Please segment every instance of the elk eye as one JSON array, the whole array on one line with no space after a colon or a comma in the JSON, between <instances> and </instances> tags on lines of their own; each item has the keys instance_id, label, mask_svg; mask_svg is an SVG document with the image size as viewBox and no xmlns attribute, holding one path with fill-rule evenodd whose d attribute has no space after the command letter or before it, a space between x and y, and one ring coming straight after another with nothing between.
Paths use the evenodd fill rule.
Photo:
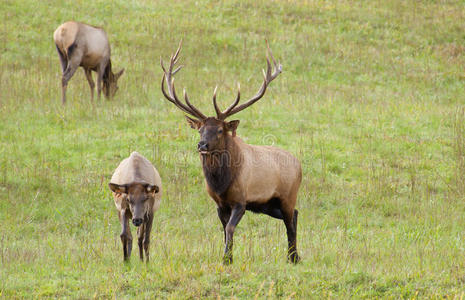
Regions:
<instances>
[{"instance_id":1,"label":"elk eye","mask_svg":"<svg viewBox=\"0 0 465 300\"><path fill-rule=\"evenodd\" d=\"M223 133L223 129L221 127L218 131L218 134L222 134Z\"/></svg>"}]
</instances>

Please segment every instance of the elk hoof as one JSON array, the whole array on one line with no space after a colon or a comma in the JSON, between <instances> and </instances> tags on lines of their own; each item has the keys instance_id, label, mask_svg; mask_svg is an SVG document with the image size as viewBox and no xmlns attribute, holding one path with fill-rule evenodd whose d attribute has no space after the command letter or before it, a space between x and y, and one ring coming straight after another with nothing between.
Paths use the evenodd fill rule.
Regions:
<instances>
[{"instance_id":1,"label":"elk hoof","mask_svg":"<svg viewBox=\"0 0 465 300\"><path fill-rule=\"evenodd\" d=\"M233 263L233 259L232 255L225 255L223 258L223 264L226 265L231 265Z\"/></svg>"},{"instance_id":2,"label":"elk hoof","mask_svg":"<svg viewBox=\"0 0 465 300\"><path fill-rule=\"evenodd\" d=\"M301 259L300 258L298 254L294 252L289 255L288 256L288 262L291 263L295 264L299 263Z\"/></svg>"}]
</instances>

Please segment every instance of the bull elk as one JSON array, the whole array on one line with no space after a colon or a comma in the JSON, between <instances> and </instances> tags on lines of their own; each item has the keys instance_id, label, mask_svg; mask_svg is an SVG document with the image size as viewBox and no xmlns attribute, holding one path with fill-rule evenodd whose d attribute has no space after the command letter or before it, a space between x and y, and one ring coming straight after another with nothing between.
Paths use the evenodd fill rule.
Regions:
<instances>
[{"instance_id":1,"label":"bull elk","mask_svg":"<svg viewBox=\"0 0 465 300\"><path fill-rule=\"evenodd\" d=\"M187 94L184 89L184 103L179 100L174 87L174 76L182 67L176 67L182 43L171 57L169 67L165 68L162 59L161 64L164 74L162 79L161 88L164 97L185 113L189 125L200 132L200 141L197 146L206 182L206 189L211 198L216 202L218 216L223 226L225 243L223 262L229 265L233 260L233 235L236 227L247 210L257 213L263 213L275 218L283 220L287 229L288 245L288 260L296 264L299 260L296 245L297 222L298 212L295 208L299 186L302 178L301 163L291 154L283 150L269 146L257 146L247 144L235 134L240 120L225 121L227 118L243 110L256 102L263 97L270 82L276 78L282 71L282 65L276 62L267 43L267 51L274 64L274 72L267 54L267 72L263 71L264 81L256 95L244 103L238 106L240 98L240 90L239 85L236 99L225 111L221 111L217 104L216 97L216 87L213 96L213 103L216 113L216 117L208 117L190 103ZM165 81L169 90L165 91Z\"/></svg>"},{"instance_id":2,"label":"bull elk","mask_svg":"<svg viewBox=\"0 0 465 300\"><path fill-rule=\"evenodd\" d=\"M120 235L123 247L124 260L129 260L132 249L132 238L131 231L129 227L129 219L137 227L138 241L140 259L143 260L143 250L145 250L146 261L149 262L149 252L150 234L153 222L154 212L159 208L161 200L161 179L155 167L144 157L137 152L133 152L130 156L122 161L114 172L108 187L113 191L114 201L119 213L119 219L122 227L122 231Z\"/></svg>"},{"instance_id":3,"label":"bull elk","mask_svg":"<svg viewBox=\"0 0 465 300\"><path fill-rule=\"evenodd\" d=\"M59 26L55 31L53 37L60 60L62 69L62 103L65 104L67 84L79 66L83 67L91 92L91 99L93 102L94 96L95 83L92 78L91 70L97 72L97 91L99 100L102 89L106 98L112 98L118 89L117 82L124 71L124 68L115 74L113 74L110 56L110 46L106 32L101 28L73 21L69 21Z\"/></svg>"}]
</instances>

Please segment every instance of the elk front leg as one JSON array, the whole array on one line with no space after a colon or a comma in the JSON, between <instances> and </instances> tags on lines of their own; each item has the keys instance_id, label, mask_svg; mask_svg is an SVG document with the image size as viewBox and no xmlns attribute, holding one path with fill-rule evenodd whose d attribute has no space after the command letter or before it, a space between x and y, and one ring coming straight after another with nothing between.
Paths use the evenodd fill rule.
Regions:
<instances>
[{"instance_id":1,"label":"elk front leg","mask_svg":"<svg viewBox=\"0 0 465 300\"><path fill-rule=\"evenodd\" d=\"M126 209L125 211L124 209L119 212L119 216L122 227L122 230L120 236L122 242L124 259L125 261L129 260L131 254L132 248L132 237L129 226L129 219L127 215L126 214Z\"/></svg>"},{"instance_id":2,"label":"elk front leg","mask_svg":"<svg viewBox=\"0 0 465 300\"><path fill-rule=\"evenodd\" d=\"M153 222L153 214L149 214L145 226L144 238L143 242L144 252L145 250L146 261L148 264L149 260L149 253L150 235L151 231Z\"/></svg>"},{"instance_id":3,"label":"elk front leg","mask_svg":"<svg viewBox=\"0 0 465 300\"><path fill-rule=\"evenodd\" d=\"M101 97L102 85L104 84L103 81L104 74L108 64L108 61L102 61L99 65L97 73L97 96L99 101Z\"/></svg>"},{"instance_id":4,"label":"elk front leg","mask_svg":"<svg viewBox=\"0 0 465 300\"><path fill-rule=\"evenodd\" d=\"M230 218L225 228L226 238L226 243L224 252L223 263L227 265L233 263L233 256L232 252L233 248L233 237L235 229L237 225L240 221L245 212L245 205L241 204L236 204L232 209Z\"/></svg>"},{"instance_id":5,"label":"elk front leg","mask_svg":"<svg viewBox=\"0 0 465 300\"><path fill-rule=\"evenodd\" d=\"M141 261L143 261L143 256L144 258L143 251L143 243L145 231L145 223L144 223L138 227L137 231L138 237L138 241L139 253Z\"/></svg>"},{"instance_id":6,"label":"elk front leg","mask_svg":"<svg viewBox=\"0 0 465 300\"><path fill-rule=\"evenodd\" d=\"M224 237L224 242L226 242L226 226L231 215L231 209L228 207L218 207L217 210L218 216L221 222L223 227Z\"/></svg>"}]
</instances>

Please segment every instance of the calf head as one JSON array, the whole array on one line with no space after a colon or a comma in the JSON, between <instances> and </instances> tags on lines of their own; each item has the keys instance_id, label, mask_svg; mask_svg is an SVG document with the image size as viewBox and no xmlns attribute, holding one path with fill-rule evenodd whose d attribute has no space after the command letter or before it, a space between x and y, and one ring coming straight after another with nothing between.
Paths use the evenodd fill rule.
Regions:
<instances>
[{"instance_id":1,"label":"calf head","mask_svg":"<svg viewBox=\"0 0 465 300\"><path fill-rule=\"evenodd\" d=\"M148 213L150 213L152 209L154 200L154 195L159 192L159 187L155 185L145 184L118 185L117 184L110 183L109 186L114 193L125 194L127 195L126 200L131 212L132 216L132 222L136 227L140 226L143 222Z\"/></svg>"}]
</instances>

